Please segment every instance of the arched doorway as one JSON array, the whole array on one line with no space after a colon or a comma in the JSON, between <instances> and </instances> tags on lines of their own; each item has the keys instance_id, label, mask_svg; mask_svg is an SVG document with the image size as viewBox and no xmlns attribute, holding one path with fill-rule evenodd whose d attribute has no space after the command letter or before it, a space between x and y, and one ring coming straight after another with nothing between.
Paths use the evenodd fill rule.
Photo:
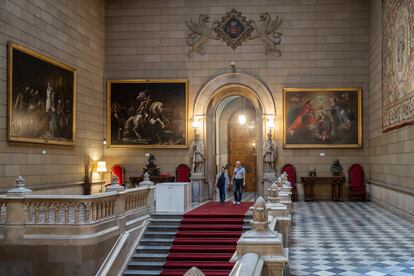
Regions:
<instances>
[{"instance_id":1,"label":"arched doorway","mask_svg":"<svg viewBox=\"0 0 414 276\"><path fill-rule=\"evenodd\" d=\"M257 142L255 150L256 154L256 176L255 190L258 194L263 195L263 186L261 181L263 176L262 148L263 142L263 137L265 137L267 129L267 121L275 119L275 106L273 98L268 88L258 79L243 73L225 73L212 79L202 87L197 95L194 103L192 120L201 121L200 127L198 131L204 141L206 158L205 165L205 174L208 187L203 190L208 190L208 198L213 198L215 177L217 170L217 164L221 163L216 149L217 145L217 136L216 113L221 103L227 99L233 97L242 97L251 103L256 112L255 121L256 119Z\"/></svg>"}]
</instances>

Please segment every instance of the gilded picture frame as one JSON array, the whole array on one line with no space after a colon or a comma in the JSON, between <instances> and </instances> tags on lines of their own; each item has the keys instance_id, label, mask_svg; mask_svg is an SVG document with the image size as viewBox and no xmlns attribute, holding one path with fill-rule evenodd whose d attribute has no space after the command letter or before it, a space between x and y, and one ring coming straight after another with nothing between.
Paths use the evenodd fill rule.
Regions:
<instances>
[{"instance_id":1,"label":"gilded picture frame","mask_svg":"<svg viewBox=\"0 0 414 276\"><path fill-rule=\"evenodd\" d=\"M11 41L8 45L8 64L7 131L7 140L10 142L20 142L59 145L66 145L70 146L76 144L76 68L29 48Z\"/></svg>"},{"instance_id":2,"label":"gilded picture frame","mask_svg":"<svg viewBox=\"0 0 414 276\"><path fill-rule=\"evenodd\" d=\"M182 79L151 79L147 80L135 79L129 80L107 80L107 138L109 147L117 147L122 148L126 147L139 148L188 148L188 80Z\"/></svg>"},{"instance_id":3,"label":"gilded picture frame","mask_svg":"<svg viewBox=\"0 0 414 276\"><path fill-rule=\"evenodd\" d=\"M284 148L362 148L362 88L283 88L283 144Z\"/></svg>"}]
</instances>

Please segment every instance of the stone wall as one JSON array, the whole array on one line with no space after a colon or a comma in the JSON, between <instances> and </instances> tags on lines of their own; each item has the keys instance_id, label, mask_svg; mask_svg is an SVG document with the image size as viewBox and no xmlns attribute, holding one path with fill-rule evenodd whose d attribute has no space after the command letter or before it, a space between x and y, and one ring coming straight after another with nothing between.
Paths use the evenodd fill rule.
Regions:
<instances>
[{"instance_id":1,"label":"stone wall","mask_svg":"<svg viewBox=\"0 0 414 276\"><path fill-rule=\"evenodd\" d=\"M0 191L14 184L14 180L17 175L23 175L27 184L38 187L53 184L72 183L81 181L83 176L82 158L85 153L89 153L94 159L100 158L103 150L102 142L103 136L103 102L104 98L103 87L104 47L104 0L81 1L83 0L67 1L41 0L37 1L21 0L1 0L0 5L0 141ZM7 44L10 40L77 68L77 141L75 146L57 146L22 143L10 143L6 142L7 92ZM69 193L79 193L75 191L65 191ZM46 154L42 154L42 150L46 150Z\"/></svg>"},{"instance_id":2,"label":"stone wall","mask_svg":"<svg viewBox=\"0 0 414 276\"><path fill-rule=\"evenodd\" d=\"M364 91L364 109L368 108L369 56L369 1L353 0L320 0L316 1L284 0L244 0L236 1L220 0L198 1L171 0L167 1L158 0L150 1L112 0L106 2L106 52L105 79L134 79L171 78L189 79L190 86L189 90L190 114L197 93L204 84L215 76L230 71L229 63L234 60L238 71L249 74L261 80L271 91L276 104L276 139L282 148L282 88L287 87L362 87ZM259 15L264 12L269 12L273 18L277 15L284 19L281 29L283 33L281 48L283 57L278 58L273 55L265 55L263 46L258 40L248 41L234 51L221 41L209 41L205 49L206 55L195 55L190 58L186 55L189 49L185 41L187 30L185 21L190 19L197 20L200 13L208 13L211 22L220 18L233 8L241 12L249 19L259 20ZM339 157L345 168L356 161L365 164L367 138L364 140L364 149L281 149L278 167L287 162L292 163L297 167L299 176L306 174L309 165L315 165L320 175L329 174L329 166L334 159ZM104 157L112 163L119 162L127 164L127 175L140 173L145 162L144 153L149 150L106 148ZM186 150L151 150L158 158L161 170L173 173L178 163L189 162ZM364 125L364 137L367 137L368 126ZM368 122L367 112L364 112L364 122ZM319 156L321 152L325 153L324 157Z\"/></svg>"},{"instance_id":3,"label":"stone wall","mask_svg":"<svg viewBox=\"0 0 414 276\"><path fill-rule=\"evenodd\" d=\"M370 190L371 198L392 210L414 221L414 172L413 168L414 160L414 127L410 126L387 132L382 134L382 69L381 50L382 42L381 1L372 0L370 4L371 15L370 18L370 85L368 103L369 108L368 135L368 148L369 164L367 173L371 183Z\"/></svg>"}]
</instances>

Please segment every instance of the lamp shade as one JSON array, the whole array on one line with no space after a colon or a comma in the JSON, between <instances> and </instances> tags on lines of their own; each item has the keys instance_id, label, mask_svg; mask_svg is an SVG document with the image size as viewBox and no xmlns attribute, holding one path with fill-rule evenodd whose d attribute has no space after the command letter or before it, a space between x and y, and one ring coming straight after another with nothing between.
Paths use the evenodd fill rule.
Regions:
<instances>
[{"instance_id":1,"label":"lamp shade","mask_svg":"<svg viewBox=\"0 0 414 276\"><path fill-rule=\"evenodd\" d=\"M107 172L107 170L106 161L98 161L97 164L96 172Z\"/></svg>"}]
</instances>

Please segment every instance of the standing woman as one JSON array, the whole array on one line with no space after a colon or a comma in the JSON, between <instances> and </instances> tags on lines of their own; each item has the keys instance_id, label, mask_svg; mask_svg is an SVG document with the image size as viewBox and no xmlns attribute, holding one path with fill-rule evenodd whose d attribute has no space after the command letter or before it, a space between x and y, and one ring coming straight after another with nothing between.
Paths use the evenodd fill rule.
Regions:
<instances>
[{"instance_id":1,"label":"standing woman","mask_svg":"<svg viewBox=\"0 0 414 276\"><path fill-rule=\"evenodd\" d=\"M226 188L228 188L229 184L229 177L226 171L224 166L221 167L221 171L216 177L216 187L219 189L220 201L223 205L224 204L226 197Z\"/></svg>"}]
</instances>

